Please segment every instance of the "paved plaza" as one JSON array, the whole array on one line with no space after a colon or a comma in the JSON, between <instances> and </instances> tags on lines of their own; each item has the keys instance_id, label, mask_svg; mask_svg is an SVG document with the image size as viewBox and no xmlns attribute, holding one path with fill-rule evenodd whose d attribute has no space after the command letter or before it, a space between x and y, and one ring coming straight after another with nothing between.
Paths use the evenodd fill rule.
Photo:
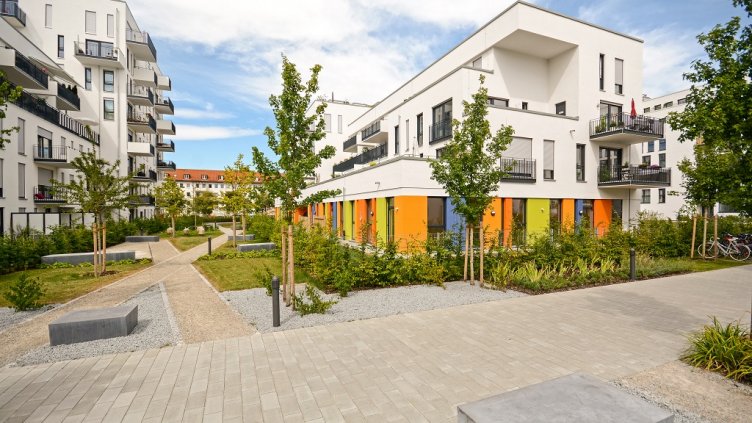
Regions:
<instances>
[{"instance_id":1,"label":"paved plaza","mask_svg":"<svg viewBox=\"0 0 752 423\"><path fill-rule=\"evenodd\" d=\"M0 421L203 421L296 422L304 421L447 422L456 420L456 405L578 371L589 373L610 381L675 360L687 346L686 334L701 327L713 314L724 321L740 319L748 323L752 281L752 265L710 272L435 310L375 319L247 336L42 365L0 369Z\"/></svg>"}]
</instances>

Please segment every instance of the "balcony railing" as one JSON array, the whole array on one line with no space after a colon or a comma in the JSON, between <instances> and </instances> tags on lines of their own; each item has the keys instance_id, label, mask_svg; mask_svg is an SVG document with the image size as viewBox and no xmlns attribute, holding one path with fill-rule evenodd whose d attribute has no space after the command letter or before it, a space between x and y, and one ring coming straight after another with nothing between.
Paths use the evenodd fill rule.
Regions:
<instances>
[{"instance_id":1,"label":"balcony railing","mask_svg":"<svg viewBox=\"0 0 752 423\"><path fill-rule=\"evenodd\" d=\"M163 149L167 150L174 151L175 147L174 142L171 140L162 140L157 142L157 148L159 149Z\"/></svg>"},{"instance_id":2,"label":"balcony railing","mask_svg":"<svg viewBox=\"0 0 752 423\"><path fill-rule=\"evenodd\" d=\"M155 197L151 195L145 194L133 194L131 199L130 204L134 206L144 206L155 205Z\"/></svg>"},{"instance_id":3,"label":"balcony railing","mask_svg":"<svg viewBox=\"0 0 752 423\"><path fill-rule=\"evenodd\" d=\"M134 171L136 172L131 171L132 177L133 179L146 180L157 181L157 172L153 170L146 170L140 169L142 170Z\"/></svg>"},{"instance_id":4,"label":"balcony railing","mask_svg":"<svg viewBox=\"0 0 752 423\"><path fill-rule=\"evenodd\" d=\"M366 164L387 156L388 154L388 147L385 143L376 147L352 157L338 164L333 166L333 172L338 173L345 172L349 170L354 169L355 165L361 165Z\"/></svg>"},{"instance_id":5,"label":"balcony railing","mask_svg":"<svg viewBox=\"0 0 752 423\"><path fill-rule=\"evenodd\" d=\"M372 124L361 131L361 141L365 141L372 136L375 135L381 131L380 126L380 121L377 121Z\"/></svg>"},{"instance_id":6,"label":"balcony railing","mask_svg":"<svg viewBox=\"0 0 752 423\"><path fill-rule=\"evenodd\" d=\"M435 143L451 137L452 135L452 123L450 119L445 119L445 120L437 122L433 125L429 126L430 137L429 144Z\"/></svg>"},{"instance_id":7,"label":"balcony railing","mask_svg":"<svg viewBox=\"0 0 752 423\"><path fill-rule=\"evenodd\" d=\"M147 45L156 61L157 54L156 49L148 33L144 32L135 31L131 29L126 29L126 41L131 42L138 43Z\"/></svg>"},{"instance_id":8,"label":"balcony railing","mask_svg":"<svg viewBox=\"0 0 752 423\"><path fill-rule=\"evenodd\" d=\"M149 126L153 130L151 131L156 131L156 120L149 114L144 114L135 112L131 110L128 114L127 119L128 122L134 124L144 124Z\"/></svg>"},{"instance_id":9,"label":"balcony railing","mask_svg":"<svg viewBox=\"0 0 752 423\"><path fill-rule=\"evenodd\" d=\"M26 13L20 8L18 4L18 0L0 0L0 13L4 16L8 16L13 17L19 21L23 26L26 26Z\"/></svg>"},{"instance_id":10,"label":"balcony railing","mask_svg":"<svg viewBox=\"0 0 752 423\"><path fill-rule=\"evenodd\" d=\"M503 169L507 173L502 177L502 181L523 181L532 182L536 181L536 160L534 159L508 158L502 157L500 163Z\"/></svg>"},{"instance_id":11,"label":"balcony railing","mask_svg":"<svg viewBox=\"0 0 752 423\"><path fill-rule=\"evenodd\" d=\"M148 99L150 104L154 104L154 96L153 92L150 88L138 85L132 85L132 84L128 86L127 95L131 97L138 97Z\"/></svg>"},{"instance_id":12,"label":"balcony railing","mask_svg":"<svg viewBox=\"0 0 752 423\"><path fill-rule=\"evenodd\" d=\"M78 41L74 42L74 50L76 55L86 57L97 59L103 59L115 62L120 62L122 52L112 43L93 40L88 40L84 43Z\"/></svg>"},{"instance_id":13,"label":"balcony railing","mask_svg":"<svg viewBox=\"0 0 752 423\"><path fill-rule=\"evenodd\" d=\"M65 191L61 188L52 189L53 187L44 185L40 185L34 187L33 197L35 202L42 203L65 203L67 198Z\"/></svg>"},{"instance_id":14,"label":"balcony railing","mask_svg":"<svg viewBox=\"0 0 752 423\"><path fill-rule=\"evenodd\" d=\"M158 161L157 167L160 169L168 169L175 170L176 166L174 162L170 161Z\"/></svg>"},{"instance_id":15,"label":"balcony railing","mask_svg":"<svg viewBox=\"0 0 752 423\"><path fill-rule=\"evenodd\" d=\"M158 96L156 105L165 107L169 108L170 112L174 114L174 105L170 98L168 97Z\"/></svg>"},{"instance_id":16,"label":"balcony railing","mask_svg":"<svg viewBox=\"0 0 752 423\"><path fill-rule=\"evenodd\" d=\"M664 133L664 123L662 120L640 115L632 117L629 113L619 113L615 114L604 115L597 119L591 120L590 125L590 137L592 138L619 133L633 133L633 134L654 136L656 138L662 138Z\"/></svg>"},{"instance_id":17,"label":"balcony railing","mask_svg":"<svg viewBox=\"0 0 752 423\"><path fill-rule=\"evenodd\" d=\"M23 91L18 99L14 101L17 106L35 115L68 131L97 145L100 145L100 136L88 126L62 113L58 110L50 106L42 99L37 98ZM16 87L9 82L12 88Z\"/></svg>"},{"instance_id":18,"label":"balcony railing","mask_svg":"<svg viewBox=\"0 0 752 423\"><path fill-rule=\"evenodd\" d=\"M76 108L80 110L80 99L77 94L73 89L69 88L64 84L58 83L58 87L57 94L60 97L64 99Z\"/></svg>"},{"instance_id":19,"label":"balcony railing","mask_svg":"<svg viewBox=\"0 0 752 423\"><path fill-rule=\"evenodd\" d=\"M605 186L644 185L667 186L671 184L671 169L654 166L642 167L638 166L624 167L620 167L600 166L598 176L598 186Z\"/></svg>"},{"instance_id":20,"label":"balcony railing","mask_svg":"<svg viewBox=\"0 0 752 423\"><path fill-rule=\"evenodd\" d=\"M345 151L356 145L357 140L357 136L355 135L352 136L352 137L345 141L344 140L343 146L343 150Z\"/></svg>"},{"instance_id":21,"label":"balcony railing","mask_svg":"<svg viewBox=\"0 0 752 423\"><path fill-rule=\"evenodd\" d=\"M58 161L62 162L67 161L67 148L64 146L57 146L33 145L33 156L34 160L47 161Z\"/></svg>"},{"instance_id":22,"label":"balcony railing","mask_svg":"<svg viewBox=\"0 0 752 423\"><path fill-rule=\"evenodd\" d=\"M42 85L47 89L49 79L47 74L41 69L35 65L20 53L16 52L15 57L15 67L24 72Z\"/></svg>"}]
</instances>

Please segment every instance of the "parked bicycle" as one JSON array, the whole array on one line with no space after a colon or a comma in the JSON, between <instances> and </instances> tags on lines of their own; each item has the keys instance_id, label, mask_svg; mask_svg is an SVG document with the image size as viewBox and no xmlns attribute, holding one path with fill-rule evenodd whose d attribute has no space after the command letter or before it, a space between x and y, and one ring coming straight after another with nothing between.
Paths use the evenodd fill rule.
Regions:
<instances>
[{"instance_id":1,"label":"parked bicycle","mask_svg":"<svg viewBox=\"0 0 752 423\"><path fill-rule=\"evenodd\" d=\"M718 239L707 242L703 252L703 245L698 246L697 250L700 257L709 258L716 258L720 255L724 257L728 257L737 261L743 261L749 258L752 252L748 246L743 244L738 241L738 238L728 234L724 234L720 241Z\"/></svg>"}]
</instances>

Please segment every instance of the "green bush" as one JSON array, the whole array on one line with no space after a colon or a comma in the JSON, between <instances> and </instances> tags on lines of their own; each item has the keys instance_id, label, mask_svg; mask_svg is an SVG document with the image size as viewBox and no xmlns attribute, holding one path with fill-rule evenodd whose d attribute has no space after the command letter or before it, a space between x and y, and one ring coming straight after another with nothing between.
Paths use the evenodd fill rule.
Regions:
<instances>
[{"instance_id":1,"label":"green bush","mask_svg":"<svg viewBox=\"0 0 752 423\"><path fill-rule=\"evenodd\" d=\"M248 226L247 232L255 235L255 239L261 241L268 241L270 240L275 229L275 220L272 216L256 214L250 217L247 222Z\"/></svg>"},{"instance_id":2,"label":"green bush","mask_svg":"<svg viewBox=\"0 0 752 423\"><path fill-rule=\"evenodd\" d=\"M325 314L338 301L327 301L323 300L316 289L311 284L307 284L305 291L305 298L303 294L298 294L293 297L294 306L296 311L302 316L310 314Z\"/></svg>"},{"instance_id":3,"label":"green bush","mask_svg":"<svg viewBox=\"0 0 752 423\"><path fill-rule=\"evenodd\" d=\"M24 311L36 309L40 307L39 301L45 292L38 278L30 278L25 272L20 275L19 279L10 286L8 291L4 293L4 298L11 303L16 311Z\"/></svg>"},{"instance_id":4,"label":"green bush","mask_svg":"<svg viewBox=\"0 0 752 423\"><path fill-rule=\"evenodd\" d=\"M752 342L747 331L737 323L728 323L725 327L714 316L712 325L706 325L703 330L690 338L690 346L682 358L690 365L721 373L726 376L737 381L748 383L752 382Z\"/></svg>"}]
</instances>

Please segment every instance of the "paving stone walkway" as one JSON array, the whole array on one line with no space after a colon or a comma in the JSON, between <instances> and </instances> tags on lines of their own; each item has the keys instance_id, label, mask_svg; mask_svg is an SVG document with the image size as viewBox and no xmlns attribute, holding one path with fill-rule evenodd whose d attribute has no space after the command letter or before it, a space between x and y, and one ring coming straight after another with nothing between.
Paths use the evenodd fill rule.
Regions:
<instances>
[{"instance_id":1,"label":"paving stone walkway","mask_svg":"<svg viewBox=\"0 0 752 423\"><path fill-rule=\"evenodd\" d=\"M748 323L752 280L752 265L717 271L545 295L526 297L381 318L250 336L21 368L7 368L0 371L0 421L202 421L297 422L301 421L454 422L457 405L581 370L608 380L620 378L675 360L686 347L687 332L700 328L712 314L724 321L739 319Z\"/></svg>"}]
</instances>

